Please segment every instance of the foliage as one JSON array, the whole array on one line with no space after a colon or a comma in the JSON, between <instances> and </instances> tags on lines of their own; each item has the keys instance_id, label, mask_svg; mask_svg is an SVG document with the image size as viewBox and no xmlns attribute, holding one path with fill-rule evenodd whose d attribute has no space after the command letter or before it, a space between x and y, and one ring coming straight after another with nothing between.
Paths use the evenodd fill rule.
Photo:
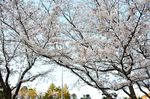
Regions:
<instances>
[{"instance_id":1,"label":"foliage","mask_svg":"<svg viewBox=\"0 0 150 99\"><path fill-rule=\"evenodd\" d=\"M109 95L111 95L111 99L116 99L117 98L117 94L116 93L112 93ZM102 98L103 99L110 99L110 97L108 97L104 95Z\"/></svg>"},{"instance_id":2,"label":"foliage","mask_svg":"<svg viewBox=\"0 0 150 99\"><path fill-rule=\"evenodd\" d=\"M29 89L25 86L23 86L19 91L19 92L18 96L22 98L23 99L25 99L27 97L33 99L35 99L37 96L38 98L38 96L37 92L35 88L34 89L30 88Z\"/></svg>"},{"instance_id":3,"label":"foliage","mask_svg":"<svg viewBox=\"0 0 150 99\"><path fill-rule=\"evenodd\" d=\"M82 95L84 96L80 98L82 99L91 99L90 95L88 94L84 95Z\"/></svg>"},{"instance_id":4,"label":"foliage","mask_svg":"<svg viewBox=\"0 0 150 99\"><path fill-rule=\"evenodd\" d=\"M28 94L27 92L28 96L32 99L35 99L37 95L36 89L34 89L30 88L29 90L28 88Z\"/></svg>"},{"instance_id":5,"label":"foliage","mask_svg":"<svg viewBox=\"0 0 150 99\"><path fill-rule=\"evenodd\" d=\"M146 95L141 96L141 99L145 99L150 98L147 96L150 96L150 93L146 93L148 94ZM139 97L139 99L140 99L140 98Z\"/></svg>"},{"instance_id":6,"label":"foliage","mask_svg":"<svg viewBox=\"0 0 150 99\"><path fill-rule=\"evenodd\" d=\"M71 96L72 98L70 99L77 99L77 96L74 92Z\"/></svg>"},{"instance_id":7,"label":"foliage","mask_svg":"<svg viewBox=\"0 0 150 99\"><path fill-rule=\"evenodd\" d=\"M19 93L20 97L21 95L22 97L27 95L28 89L26 86L24 86L20 89Z\"/></svg>"},{"instance_id":8,"label":"foliage","mask_svg":"<svg viewBox=\"0 0 150 99\"><path fill-rule=\"evenodd\" d=\"M44 99L60 99L61 97L61 91L62 91L64 99L70 99L70 95L67 85L66 86L65 84L63 88L58 87L60 86L56 87L53 83L51 84L50 85L50 86L46 93L45 94L43 98Z\"/></svg>"}]
</instances>

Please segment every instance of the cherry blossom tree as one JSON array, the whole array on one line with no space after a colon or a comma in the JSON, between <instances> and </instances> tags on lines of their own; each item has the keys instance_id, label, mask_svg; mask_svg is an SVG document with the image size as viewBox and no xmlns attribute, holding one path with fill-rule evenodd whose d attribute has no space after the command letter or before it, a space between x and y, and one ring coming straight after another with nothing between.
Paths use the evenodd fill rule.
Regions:
<instances>
[{"instance_id":1,"label":"cherry blossom tree","mask_svg":"<svg viewBox=\"0 0 150 99\"><path fill-rule=\"evenodd\" d=\"M20 13L17 6L15 11L14 9L16 4L20 2L11 1L5 0L7 1L0 1L0 45L0 85L2 93L2 99L16 99L18 93L20 89L22 84L27 82L31 82L37 78L40 77L42 77L49 73L53 70L51 66L51 68L47 68L47 70L36 70L36 68L42 69L41 66L45 66L43 64L46 64L51 61L48 61L43 58L42 60L40 56L35 54L33 50L30 49L23 44L21 38L20 40L20 35L17 31L22 29L23 27L23 23L21 29L18 23L21 22L20 15L21 17L21 11ZM31 39L26 35L29 41ZM18 16L16 14L18 10ZM38 64L40 63L38 62L42 62L42 64ZM18 20L19 22L15 21ZM15 18L19 17L17 19ZM38 66L41 65L40 67Z\"/></svg>"},{"instance_id":2,"label":"cherry blossom tree","mask_svg":"<svg viewBox=\"0 0 150 99\"><path fill-rule=\"evenodd\" d=\"M1 30L0 47L1 45L0 54L1 55L0 58L1 61L0 66L0 83L2 90L2 92L5 98L8 99L15 99L17 95L22 84L27 82L35 80L37 77L46 75L48 73L52 71L53 70L49 68L48 70L44 71L37 71L32 69L33 67L34 69L36 65L38 69L39 68L38 63L35 62L41 61L40 57L34 54L33 51L25 47L19 42L21 42L19 38L15 35L14 35L12 31L8 31L3 28Z\"/></svg>"},{"instance_id":3,"label":"cherry blossom tree","mask_svg":"<svg viewBox=\"0 0 150 99\"><path fill-rule=\"evenodd\" d=\"M4 17L1 18L0 21L2 25L2 28L7 27L6 29L14 32L20 39L22 44L23 44L36 54L40 56L45 57L53 61L57 64L66 68L79 77L83 81L87 84L102 91L102 93L111 99L112 97L109 91L123 90L129 97L133 99L137 99L135 90L133 85L137 85L140 90L149 97L147 93L143 88L147 88L149 91L149 76L150 78L149 69L149 62L150 64L149 56L150 23L150 0L83 0L40 0L36 2L34 0L33 2L25 0L13 0L0 4L2 5L1 9Z\"/></svg>"}]
</instances>

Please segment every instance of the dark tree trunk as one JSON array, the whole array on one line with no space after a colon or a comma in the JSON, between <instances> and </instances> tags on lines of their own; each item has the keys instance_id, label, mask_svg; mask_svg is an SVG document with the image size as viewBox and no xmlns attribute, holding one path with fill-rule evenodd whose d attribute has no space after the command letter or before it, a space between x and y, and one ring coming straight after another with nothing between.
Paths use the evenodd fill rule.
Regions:
<instances>
[{"instance_id":1,"label":"dark tree trunk","mask_svg":"<svg viewBox=\"0 0 150 99\"><path fill-rule=\"evenodd\" d=\"M130 95L131 99L137 99L133 86L134 85L130 85L129 87Z\"/></svg>"},{"instance_id":2,"label":"dark tree trunk","mask_svg":"<svg viewBox=\"0 0 150 99\"><path fill-rule=\"evenodd\" d=\"M11 99L12 94L11 93L11 89L9 85L4 83L4 80L3 80L1 72L0 73L0 87L4 90L2 92L2 96L3 98L0 97L0 99Z\"/></svg>"},{"instance_id":3,"label":"dark tree trunk","mask_svg":"<svg viewBox=\"0 0 150 99\"><path fill-rule=\"evenodd\" d=\"M7 88L9 89L5 89L3 93L3 97L5 98L2 99L11 99L12 95L11 93L11 89Z\"/></svg>"}]
</instances>

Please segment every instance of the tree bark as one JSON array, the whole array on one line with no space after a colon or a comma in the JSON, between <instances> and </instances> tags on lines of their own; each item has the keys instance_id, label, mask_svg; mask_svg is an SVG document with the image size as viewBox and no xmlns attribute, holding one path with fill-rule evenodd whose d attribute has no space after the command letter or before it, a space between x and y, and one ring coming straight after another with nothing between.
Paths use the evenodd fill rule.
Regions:
<instances>
[{"instance_id":1,"label":"tree bark","mask_svg":"<svg viewBox=\"0 0 150 99\"><path fill-rule=\"evenodd\" d=\"M10 91L8 92L7 92L5 96L6 98L7 99L11 99L11 94L12 96L11 91Z\"/></svg>"},{"instance_id":2,"label":"tree bark","mask_svg":"<svg viewBox=\"0 0 150 99\"><path fill-rule=\"evenodd\" d=\"M129 87L130 95L131 99L137 99L133 86L134 85L130 85Z\"/></svg>"},{"instance_id":3,"label":"tree bark","mask_svg":"<svg viewBox=\"0 0 150 99\"><path fill-rule=\"evenodd\" d=\"M12 94L11 93L11 88L9 87L10 86L5 84L3 79L2 76L1 71L0 73L0 83L1 87L3 90L2 95L3 93L3 98L1 99L11 99Z\"/></svg>"},{"instance_id":4,"label":"tree bark","mask_svg":"<svg viewBox=\"0 0 150 99\"><path fill-rule=\"evenodd\" d=\"M11 91L11 89L7 88L9 89L4 89L3 94L3 98L1 99L12 99L11 96L12 96Z\"/></svg>"}]
</instances>

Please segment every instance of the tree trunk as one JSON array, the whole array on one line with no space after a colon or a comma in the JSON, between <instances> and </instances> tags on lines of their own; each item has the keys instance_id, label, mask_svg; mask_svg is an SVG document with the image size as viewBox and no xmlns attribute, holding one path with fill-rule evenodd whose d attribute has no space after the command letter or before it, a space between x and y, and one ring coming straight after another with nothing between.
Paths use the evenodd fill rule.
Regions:
<instances>
[{"instance_id":1,"label":"tree trunk","mask_svg":"<svg viewBox=\"0 0 150 99\"><path fill-rule=\"evenodd\" d=\"M11 95L11 90L9 86L10 85L7 85L5 84L3 79L2 76L1 71L0 73L0 88L2 88L3 89L2 94L2 98L0 96L0 99L7 99L11 99L12 93Z\"/></svg>"},{"instance_id":2,"label":"tree trunk","mask_svg":"<svg viewBox=\"0 0 150 99\"><path fill-rule=\"evenodd\" d=\"M6 99L11 99L11 92L8 92L6 96L5 94Z\"/></svg>"},{"instance_id":3,"label":"tree trunk","mask_svg":"<svg viewBox=\"0 0 150 99\"><path fill-rule=\"evenodd\" d=\"M3 97L5 97L1 99L11 99L12 93L11 95L11 90L6 90L2 93L4 94Z\"/></svg>"},{"instance_id":4,"label":"tree trunk","mask_svg":"<svg viewBox=\"0 0 150 99\"><path fill-rule=\"evenodd\" d=\"M134 85L130 85L129 87L130 95L131 99L137 99L133 86Z\"/></svg>"}]
</instances>

